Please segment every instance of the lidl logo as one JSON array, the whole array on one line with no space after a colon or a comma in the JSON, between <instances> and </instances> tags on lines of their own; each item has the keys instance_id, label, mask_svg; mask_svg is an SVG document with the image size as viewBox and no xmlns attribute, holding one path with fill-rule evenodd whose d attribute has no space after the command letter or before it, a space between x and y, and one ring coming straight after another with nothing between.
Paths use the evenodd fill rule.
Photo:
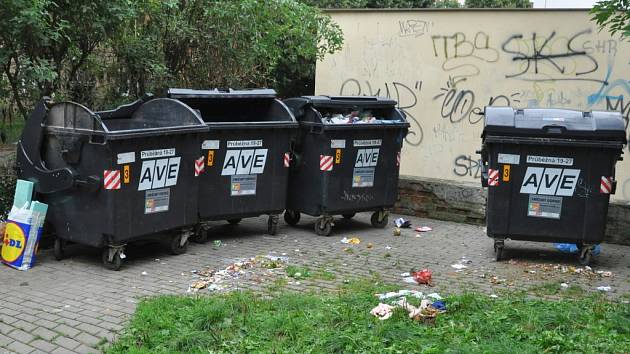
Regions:
<instances>
[{"instance_id":1,"label":"lidl logo","mask_svg":"<svg viewBox=\"0 0 630 354\"><path fill-rule=\"evenodd\" d=\"M26 239L24 232L21 227L17 224L13 222L7 223L3 239L1 254L3 260L7 262L13 262L17 260L22 254L24 250Z\"/></svg>"}]
</instances>

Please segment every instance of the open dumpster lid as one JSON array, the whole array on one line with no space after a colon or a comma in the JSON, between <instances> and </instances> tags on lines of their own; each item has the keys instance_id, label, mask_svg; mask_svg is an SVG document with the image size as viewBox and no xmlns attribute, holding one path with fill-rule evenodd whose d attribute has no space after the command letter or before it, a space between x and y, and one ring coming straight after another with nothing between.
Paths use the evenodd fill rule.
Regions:
<instances>
[{"instance_id":1,"label":"open dumpster lid","mask_svg":"<svg viewBox=\"0 0 630 354\"><path fill-rule=\"evenodd\" d=\"M177 99L184 98L219 98L223 99L228 98L265 98L274 99L277 95L275 90L271 89L245 89L243 90L225 89L199 90L193 89L171 88L168 91L168 97Z\"/></svg>"},{"instance_id":2,"label":"open dumpster lid","mask_svg":"<svg viewBox=\"0 0 630 354\"><path fill-rule=\"evenodd\" d=\"M580 111L565 109L516 109L509 107L495 107L487 106L485 112L483 137L495 136L520 137L538 138L542 137L546 138L596 140L615 141L625 143L625 122L619 112L594 111Z\"/></svg>"},{"instance_id":3,"label":"open dumpster lid","mask_svg":"<svg viewBox=\"0 0 630 354\"><path fill-rule=\"evenodd\" d=\"M303 96L297 99L303 99L305 104L311 103L315 107L350 107L354 106L361 107L393 107L397 105L396 101L390 98L375 96L325 96Z\"/></svg>"}]
</instances>

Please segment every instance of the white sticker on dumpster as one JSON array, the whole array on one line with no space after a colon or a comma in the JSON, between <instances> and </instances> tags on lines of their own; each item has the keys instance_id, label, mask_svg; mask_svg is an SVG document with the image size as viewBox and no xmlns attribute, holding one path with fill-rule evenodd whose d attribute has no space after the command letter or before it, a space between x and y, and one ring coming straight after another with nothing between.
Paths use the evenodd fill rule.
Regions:
<instances>
[{"instance_id":1,"label":"white sticker on dumpster","mask_svg":"<svg viewBox=\"0 0 630 354\"><path fill-rule=\"evenodd\" d=\"M228 175L238 175L261 174L263 173L266 162L267 153L268 149L247 149L243 150L228 150L226 153L221 175L225 176Z\"/></svg>"},{"instance_id":2,"label":"white sticker on dumpster","mask_svg":"<svg viewBox=\"0 0 630 354\"><path fill-rule=\"evenodd\" d=\"M362 167L353 169L353 174L352 187L358 188L365 187L373 187L374 183L375 167Z\"/></svg>"},{"instance_id":3,"label":"white sticker on dumpster","mask_svg":"<svg viewBox=\"0 0 630 354\"><path fill-rule=\"evenodd\" d=\"M539 156L527 155L527 163L539 164L554 165L572 166L575 159L571 158L559 157Z\"/></svg>"},{"instance_id":4,"label":"white sticker on dumpster","mask_svg":"<svg viewBox=\"0 0 630 354\"><path fill-rule=\"evenodd\" d=\"M231 196L256 195L256 189L257 175L231 175Z\"/></svg>"},{"instance_id":5,"label":"white sticker on dumpster","mask_svg":"<svg viewBox=\"0 0 630 354\"><path fill-rule=\"evenodd\" d=\"M141 159L146 159L155 158L166 157L175 156L176 150L173 148L169 149L163 149L153 150L141 151Z\"/></svg>"},{"instance_id":6,"label":"white sticker on dumpster","mask_svg":"<svg viewBox=\"0 0 630 354\"><path fill-rule=\"evenodd\" d=\"M342 139L340 140L331 140L331 148L334 149L338 149L336 148L343 149L346 147L346 141Z\"/></svg>"},{"instance_id":7,"label":"white sticker on dumpster","mask_svg":"<svg viewBox=\"0 0 630 354\"><path fill-rule=\"evenodd\" d=\"M165 159L149 160L143 161L138 188L138 191L148 190L178 185L177 182L181 157L174 157Z\"/></svg>"},{"instance_id":8,"label":"white sticker on dumpster","mask_svg":"<svg viewBox=\"0 0 630 354\"><path fill-rule=\"evenodd\" d=\"M355 163L355 167L374 167L377 165L379 154L379 148L374 149L358 149L357 156Z\"/></svg>"},{"instance_id":9,"label":"white sticker on dumpster","mask_svg":"<svg viewBox=\"0 0 630 354\"><path fill-rule=\"evenodd\" d=\"M135 152L129 152L125 153L121 153L117 154L117 164L125 164L134 163L135 161Z\"/></svg>"},{"instance_id":10,"label":"white sticker on dumpster","mask_svg":"<svg viewBox=\"0 0 630 354\"><path fill-rule=\"evenodd\" d=\"M220 145L220 141L218 140L204 140L202 143L202 149L205 150L218 150Z\"/></svg>"},{"instance_id":11,"label":"white sticker on dumpster","mask_svg":"<svg viewBox=\"0 0 630 354\"><path fill-rule=\"evenodd\" d=\"M170 188L163 188L165 189L149 190L145 191L145 214L148 214L161 212L168 211L169 207L170 195Z\"/></svg>"},{"instance_id":12,"label":"white sticker on dumpster","mask_svg":"<svg viewBox=\"0 0 630 354\"><path fill-rule=\"evenodd\" d=\"M262 147L263 145L263 140L244 140L240 141L227 141L227 148L241 148L258 147Z\"/></svg>"},{"instance_id":13,"label":"white sticker on dumpster","mask_svg":"<svg viewBox=\"0 0 630 354\"><path fill-rule=\"evenodd\" d=\"M556 219L560 219L562 207L562 197L550 196L534 195L530 195L528 202L528 216L532 217L536 217Z\"/></svg>"},{"instance_id":14,"label":"white sticker on dumpster","mask_svg":"<svg viewBox=\"0 0 630 354\"><path fill-rule=\"evenodd\" d=\"M577 169L548 168L538 167L528 167L521 185L520 193L545 195L568 196L573 196L581 170Z\"/></svg>"},{"instance_id":15,"label":"white sticker on dumpster","mask_svg":"<svg viewBox=\"0 0 630 354\"><path fill-rule=\"evenodd\" d=\"M504 164L519 165L520 161L520 155L499 153L498 156L498 161L500 164Z\"/></svg>"},{"instance_id":16,"label":"white sticker on dumpster","mask_svg":"<svg viewBox=\"0 0 630 354\"><path fill-rule=\"evenodd\" d=\"M353 146L356 147L378 146L381 146L382 142L382 140L380 139L373 139L369 140L354 140L353 142Z\"/></svg>"}]
</instances>

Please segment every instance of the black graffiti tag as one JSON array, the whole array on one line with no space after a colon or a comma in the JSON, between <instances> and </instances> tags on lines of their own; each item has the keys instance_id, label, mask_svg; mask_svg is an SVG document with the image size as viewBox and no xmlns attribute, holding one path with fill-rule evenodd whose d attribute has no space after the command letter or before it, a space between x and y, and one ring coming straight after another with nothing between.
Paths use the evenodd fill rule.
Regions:
<instances>
[{"instance_id":1,"label":"black graffiti tag","mask_svg":"<svg viewBox=\"0 0 630 354\"><path fill-rule=\"evenodd\" d=\"M542 37L534 31L529 39L525 39L523 34L516 34L509 37L502 45L502 50L506 53L513 55L512 61L523 64L519 66L521 71L513 74L506 75L506 78L521 78L528 81L584 80L600 82L600 80L582 77L597 70L599 66L597 61L589 54L584 50L577 50L574 42L582 39L582 36L592 33L592 29L587 29L572 35L561 49L554 48L554 39L558 39L555 31L552 31L548 37ZM568 60L575 60L579 60L574 73L568 73L567 68ZM552 72L543 72L542 67L543 63L552 68ZM527 74L531 74L535 77L522 77ZM523 52L522 48L527 48Z\"/></svg>"}]
</instances>

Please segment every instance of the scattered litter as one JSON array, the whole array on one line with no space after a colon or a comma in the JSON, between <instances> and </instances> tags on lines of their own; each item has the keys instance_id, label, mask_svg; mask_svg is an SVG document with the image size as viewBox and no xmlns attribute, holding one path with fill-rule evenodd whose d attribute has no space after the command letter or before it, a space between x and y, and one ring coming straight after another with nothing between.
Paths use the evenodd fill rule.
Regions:
<instances>
[{"instance_id":1,"label":"scattered litter","mask_svg":"<svg viewBox=\"0 0 630 354\"><path fill-rule=\"evenodd\" d=\"M393 235L395 236L399 236L401 235L401 231L399 227L398 229L397 227L393 229Z\"/></svg>"},{"instance_id":2,"label":"scattered litter","mask_svg":"<svg viewBox=\"0 0 630 354\"><path fill-rule=\"evenodd\" d=\"M499 297L495 294L488 295L492 298L497 298Z\"/></svg>"},{"instance_id":3,"label":"scattered litter","mask_svg":"<svg viewBox=\"0 0 630 354\"><path fill-rule=\"evenodd\" d=\"M368 243L367 246L368 250L369 249L373 248L373 244L372 243Z\"/></svg>"},{"instance_id":4,"label":"scattered litter","mask_svg":"<svg viewBox=\"0 0 630 354\"><path fill-rule=\"evenodd\" d=\"M432 228L427 226L423 226L415 228L415 231L418 232L427 232L432 231Z\"/></svg>"},{"instance_id":5,"label":"scattered litter","mask_svg":"<svg viewBox=\"0 0 630 354\"><path fill-rule=\"evenodd\" d=\"M369 312L383 321L391 317L395 308L401 308L408 312L408 317L413 320L429 324L433 324L435 319L438 314L446 312L446 304L442 301L440 296L435 293L430 295L434 296L433 300L426 299L431 296L425 296L420 292L413 290L400 290L396 292L390 292L383 294L376 294L380 301L390 300L390 304L380 303ZM420 306L416 307L407 301L407 296L411 296L421 300Z\"/></svg>"},{"instance_id":6,"label":"scattered litter","mask_svg":"<svg viewBox=\"0 0 630 354\"><path fill-rule=\"evenodd\" d=\"M460 271L464 269L469 268L465 265L461 264L457 263L458 264L453 264L450 266L458 271Z\"/></svg>"},{"instance_id":7,"label":"scattered litter","mask_svg":"<svg viewBox=\"0 0 630 354\"><path fill-rule=\"evenodd\" d=\"M411 222L402 218L399 218L395 220L394 223L398 228L410 228L411 226Z\"/></svg>"},{"instance_id":8,"label":"scattered litter","mask_svg":"<svg viewBox=\"0 0 630 354\"><path fill-rule=\"evenodd\" d=\"M405 283L416 284L417 284L417 283L414 277L408 276L410 277L404 277L403 280Z\"/></svg>"},{"instance_id":9,"label":"scattered litter","mask_svg":"<svg viewBox=\"0 0 630 354\"><path fill-rule=\"evenodd\" d=\"M423 299L424 297L423 293L415 290L400 290L396 292L390 292L383 294L376 294L376 295L379 299L380 300L385 300L394 298L398 298L407 296L411 296L419 299Z\"/></svg>"},{"instance_id":10,"label":"scattered litter","mask_svg":"<svg viewBox=\"0 0 630 354\"><path fill-rule=\"evenodd\" d=\"M566 283L561 283L560 286L565 289L569 287L570 286Z\"/></svg>"},{"instance_id":11,"label":"scattered litter","mask_svg":"<svg viewBox=\"0 0 630 354\"><path fill-rule=\"evenodd\" d=\"M390 246L386 246L385 249L390 250L393 248Z\"/></svg>"},{"instance_id":12,"label":"scattered litter","mask_svg":"<svg viewBox=\"0 0 630 354\"><path fill-rule=\"evenodd\" d=\"M355 237L349 239L345 237L339 242L346 244L360 244L360 239Z\"/></svg>"},{"instance_id":13,"label":"scattered litter","mask_svg":"<svg viewBox=\"0 0 630 354\"><path fill-rule=\"evenodd\" d=\"M422 236L420 234L416 234L415 237L419 237L418 238Z\"/></svg>"},{"instance_id":14,"label":"scattered litter","mask_svg":"<svg viewBox=\"0 0 630 354\"><path fill-rule=\"evenodd\" d=\"M580 251L576 244L562 243L554 243L554 247L563 253L576 254ZM600 245L596 245L592 251L592 255L595 256L599 255L601 252L601 247Z\"/></svg>"},{"instance_id":15,"label":"scattered litter","mask_svg":"<svg viewBox=\"0 0 630 354\"><path fill-rule=\"evenodd\" d=\"M242 279L253 279L258 282L262 282L265 278L269 278L277 275L278 270L284 272L288 257L269 256L258 256L233 263L221 270L216 271L211 269L203 270L193 270L191 272L195 278L189 285L188 292L196 292L202 289L206 289L209 291L229 291L238 287L238 281Z\"/></svg>"},{"instance_id":16,"label":"scattered litter","mask_svg":"<svg viewBox=\"0 0 630 354\"><path fill-rule=\"evenodd\" d=\"M428 298L431 298L435 300L442 300L443 298L437 293L432 293L427 295Z\"/></svg>"},{"instance_id":17,"label":"scattered litter","mask_svg":"<svg viewBox=\"0 0 630 354\"><path fill-rule=\"evenodd\" d=\"M431 304L436 310L441 311L446 311L446 304L442 301L436 301Z\"/></svg>"},{"instance_id":18,"label":"scattered litter","mask_svg":"<svg viewBox=\"0 0 630 354\"><path fill-rule=\"evenodd\" d=\"M377 317L381 320L385 320L389 318L393 315L394 306L382 303L380 303L370 311L371 314Z\"/></svg>"},{"instance_id":19,"label":"scattered litter","mask_svg":"<svg viewBox=\"0 0 630 354\"><path fill-rule=\"evenodd\" d=\"M609 286L599 286L598 285L597 290L607 292L611 290L612 288Z\"/></svg>"},{"instance_id":20,"label":"scattered litter","mask_svg":"<svg viewBox=\"0 0 630 354\"><path fill-rule=\"evenodd\" d=\"M214 240L213 243L213 248L216 249L217 249L222 246L222 241L220 240Z\"/></svg>"},{"instance_id":21,"label":"scattered litter","mask_svg":"<svg viewBox=\"0 0 630 354\"><path fill-rule=\"evenodd\" d=\"M594 271L590 266L580 267L569 266L558 264L532 264L525 262L514 260L510 260L509 263L513 265L521 265L525 266L524 272L531 274L536 274L537 277L544 278L553 273L570 274L574 274L581 277L590 279L614 277L613 272L600 270Z\"/></svg>"},{"instance_id":22,"label":"scattered litter","mask_svg":"<svg viewBox=\"0 0 630 354\"><path fill-rule=\"evenodd\" d=\"M407 277L411 276L409 272L404 272L406 273L401 273L402 278L403 277Z\"/></svg>"},{"instance_id":23,"label":"scattered litter","mask_svg":"<svg viewBox=\"0 0 630 354\"><path fill-rule=\"evenodd\" d=\"M428 269L424 269L415 272L411 272L411 275L418 284L425 284L431 286L432 284L432 272Z\"/></svg>"},{"instance_id":24,"label":"scattered litter","mask_svg":"<svg viewBox=\"0 0 630 354\"><path fill-rule=\"evenodd\" d=\"M608 271L597 271L596 273L603 277L610 277L612 276L612 272Z\"/></svg>"},{"instance_id":25,"label":"scattered litter","mask_svg":"<svg viewBox=\"0 0 630 354\"><path fill-rule=\"evenodd\" d=\"M145 271L144 270L141 274L141 275L146 276L148 273Z\"/></svg>"}]
</instances>

